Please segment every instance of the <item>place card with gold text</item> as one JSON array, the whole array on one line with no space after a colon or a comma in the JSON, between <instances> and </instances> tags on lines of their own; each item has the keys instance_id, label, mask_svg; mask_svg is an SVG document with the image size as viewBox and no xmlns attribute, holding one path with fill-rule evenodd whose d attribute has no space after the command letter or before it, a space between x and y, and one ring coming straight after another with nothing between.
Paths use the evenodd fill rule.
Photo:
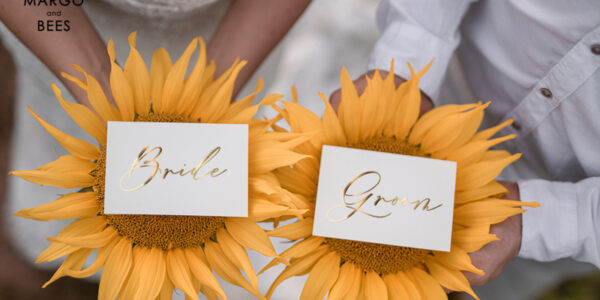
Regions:
<instances>
[{"instance_id":1,"label":"place card with gold text","mask_svg":"<svg viewBox=\"0 0 600 300\"><path fill-rule=\"evenodd\" d=\"M223 216L248 217L248 125L244 124L170 123L141 122L108 122L104 214L186 215L193 216Z\"/></svg>"},{"instance_id":2,"label":"place card with gold text","mask_svg":"<svg viewBox=\"0 0 600 300\"><path fill-rule=\"evenodd\" d=\"M456 174L456 162L419 157L333 146L323 146L322 153L313 230L313 235L350 240L440 251L450 251Z\"/></svg>"}]
</instances>

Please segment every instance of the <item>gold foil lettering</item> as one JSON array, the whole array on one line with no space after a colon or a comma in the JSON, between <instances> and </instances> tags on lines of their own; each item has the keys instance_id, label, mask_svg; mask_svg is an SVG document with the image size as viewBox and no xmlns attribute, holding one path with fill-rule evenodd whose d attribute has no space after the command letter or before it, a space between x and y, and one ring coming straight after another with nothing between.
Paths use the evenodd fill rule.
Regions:
<instances>
[{"instance_id":1,"label":"gold foil lettering","mask_svg":"<svg viewBox=\"0 0 600 300\"><path fill-rule=\"evenodd\" d=\"M226 169L221 170L218 168L214 168L207 172L201 175L199 175L201 169L204 167L218 155L221 150L220 146L216 147L208 153L200 163L195 167L188 170L184 168L179 169L179 170L168 168L161 169L157 159L161 155L163 151L162 147L159 146L149 149L149 146L145 146L136 157L128 171L123 174L120 180L120 189L126 192L136 191L149 184L155 177L158 173L162 173L161 179L167 179L168 174L176 175L176 174L182 177L189 175L191 176L193 180L199 180L208 176L214 178L220 176L228 170ZM145 168L152 168L152 174L142 183L132 188L125 187L124 180L131 178L135 170L142 169ZM152 158L145 160L145 158L155 151L154 155Z\"/></svg>"},{"instance_id":2,"label":"gold foil lettering","mask_svg":"<svg viewBox=\"0 0 600 300\"><path fill-rule=\"evenodd\" d=\"M330 208L327 213L327 218L332 222L342 222L359 213L375 218L384 218L388 217L393 213L391 212L377 214L367 211L369 207L364 205L371 199L374 199L372 205L374 207L381 203L388 203L394 206L399 203L403 207L409 205L413 205L413 210L417 210L420 206L423 211L428 212L436 209L442 206L442 203L430 208L429 205L431 201L430 198L426 198L419 200L410 201L405 197L401 198L397 196L390 199L388 199L380 195L375 196L372 192L380 183L382 178L380 173L376 171L368 171L360 174L353 178L345 187L342 191L342 204L336 205ZM376 182L365 190L357 193L349 193L350 188L359 180L365 178L370 175L376 176ZM344 216L336 219L331 217L332 211L341 209L351 210ZM354 200L356 197L359 199Z\"/></svg>"}]
</instances>

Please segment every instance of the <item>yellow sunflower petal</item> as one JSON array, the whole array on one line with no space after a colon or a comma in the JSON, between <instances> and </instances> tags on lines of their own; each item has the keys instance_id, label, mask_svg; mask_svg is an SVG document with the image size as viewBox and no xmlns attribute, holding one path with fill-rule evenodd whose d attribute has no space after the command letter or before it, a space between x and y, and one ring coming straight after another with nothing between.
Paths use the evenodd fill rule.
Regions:
<instances>
[{"instance_id":1,"label":"yellow sunflower petal","mask_svg":"<svg viewBox=\"0 0 600 300\"><path fill-rule=\"evenodd\" d=\"M120 240L113 249L107 259L103 269L100 281L98 296L98 300L112 300L116 298L130 272L132 261L132 244L126 238L121 238Z\"/></svg>"},{"instance_id":2,"label":"yellow sunflower petal","mask_svg":"<svg viewBox=\"0 0 600 300\"><path fill-rule=\"evenodd\" d=\"M399 280L397 276L392 275L388 274L383 276L383 280L385 284L387 289L388 297L391 300L396 300L411 299L406 289L404 283Z\"/></svg>"},{"instance_id":3,"label":"yellow sunflower petal","mask_svg":"<svg viewBox=\"0 0 600 300\"><path fill-rule=\"evenodd\" d=\"M441 252L435 251L434 256L437 262L442 264L450 268L458 270L466 271L480 275L484 275L484 272L472 265L470 256L468 255L466 251L456 245L452 245L450 252Z\"/></svg>"},{"instance_id":4,"label":"yellow sunflower petal","mask_svg":"<svg viewBox=\"0 0 600 300\"><path fill-rule=\"evenodd\" d=\"M184 83L184 79L192 53L194 52L197 46L197 39L194 39L188 46L182 55L169 71L166 77L163 88L162 97L162 105L159 112L175 113L176 111L178 101L181 94Z\"/></svg>"},{"instance_id":5,"label":"yellow sunflower petal","mask_svg":"<svg viewBox=\"0 0 600 300\"><path fill-rule=\"evenodd\" d=\"M94 109L102 119L105 123L109 121L120 121L121 117L119 112L117 108L112 105L108 100L101 86L97 80L92 76L85 72L84 73L87 83L87 92L88 100Z\"/></svg>"},{"instance_id":6,"label":"yellow sunflower petal","mask_svg":"<svg viewBox=\"0 0 600 300\"><path fill-rule=\"evenodd\" d=\"M328 300L349 299L353 299L357 297L359 290L361 275L361 271L352 264L350 263L345 263L340 267L339 275L335 283L332 287L328 295Z\"/></svg>"},{"instance_id":7,"label":"yellow sunflower petal","mask_svg":"<svg viewBox=\"0 0 600 300\"><path fill-rule=\"evenodd\" d=\"M525 202L497 199L488 199L484 201L477 201L458 206L454 211L454 223L467 226L472 226L484 224L496 224L503 221L509 217L527 211L519 207L522 206L536 207L540 205L535 202Z\"/></svg>"},{"instance_id":8,"label":"yellow sunflower petal","mask_svg":"<svg viewBox=\"0 0 600 300\"><path fill-rule=\"evenodd\" d=\"M348 293L350 293L353 288L354 287L359 285L360 275L357 268L353 264L349 263L344 263L340 269L340 273L337 279L331 288L331 290L327 296L327 299L332 300L340 300L346 298Z\"/></svg>"},{"instance_id":9,"label":"yellow sunflower petal","mask_svg":"<svg viewBox=\"0 0 600 300\"><path fill-rule=\"evenodd\" d=\"M287 206L279 205L267 200L258 198L256 197L252 197L253 200L249 202L249 217L254 221L262 221L273 218L279 217L285 215L293 215L299 217L305 214L309 210L305 209L293 209Z\"/></svg>"},{"instance_id":10,"label":"yellow sunflower petal","mask_svg":"<svg viewBox=\"0 0 600 300\"><path fill-rule=\"evenodd\" d=\"M263 148L250 153L249 164L249 171L251 176L257 174L266 173L280 167L293 165L302 160L312 156L300 154L294 151L283 149L268 149Z\"/></svg>"},{"instance_id":11,"label":"yellow sunflower petal","mask_svg":"<svg viewBox=\"0 0 600 300\"><path fill-rule=\"evenodd\" d=\"M134 298L139 286L139 280L142 267L142 263L146 258L149 254L149 249L138 246L132 248L132 259L133 263L129 274L124 283L123 288L119 292L118 298L129 299L134 299Z\"/></svg>"},{"instance_id":12,"label":"yellow sunflower petal","mask_svg":"<svg viewBox=\"0 0 600 300\"><path fill-rule=\"evenodd\" d=\"M304 286L300 299L303 300L323 299L336 281L339 274L339 269L340 259L339 255L333 252L331 252L319 259L319 260L311 271Z\"/></svg>"},{"instance_id":13,"label":"yellow sunflower petal","mask_svg":"<svg viewBox=\"0 0 600 300\"><path fill-rule=\"evenodd\" d=\"M260 299L264 299L264 297L257 289L253 288L249 282L245 279L239 270L227 257L223 252L219 244L211 241L205 243L205 249L206 257L217 274L223 279L231 283L242 287Z\"/></svg>"},{"instance_id":14,"label":"yellow sunflower petal","mask_svg":"<svg viewBox=\"0 0 600 300\"><path fill-rule=\"evenodd\" d=\"M151 84L150 77L145 62L136 48L136 34L138 33L134 31L129 35L128 40L130 47L130 51L124 67L124 73L128 80L132 91L133 92L135 112L140 115L143 115L149 112L150 108L150 101L149 103Z\"/></svg>"},{"instance_id":15,"label":"yellow sunflower petal","mask_svg":"<svg viewBox=\"0 0 600 300\"><path fill-rule=\"evenodd\" d=\"M235 102L229 106L227 111L219 121L225 123L250 123L241 121L237 122L230 121L230 120L241 119L246 119L238 117L239 114L246 111L252 107L253 100L258 93L263 89L264 85L262 78L259 78L256 84L254 92L240 100ZM254 116L256 113L255 111L250 118ZM246 115L250 113L245 113ZM279 97L276 98L279 100ZM268 97L272 95L266 96ZM258 110L258 106L256 109Z\"/></svg>"},{"instance_id":16,"label":"yellow sunflower petal","mask_svg":"<svg viewBox=\"0 0 600 300\"><path fill-rule=\"evenodd\" d=\"M106 225L106 220L104 216L94 216L96 217L85 218L74 221L61 230L57 235L58 238L84 236L101 231ZM80 248L62 243L54 242L39 255L35 262L39 263L51 261L59 258L65 255L72 253Z\"/></svg>"},{"instance_id":17,"label":"yellow sunflower petal","mask_svg":"<svg viewBox=\"0 0 600 300\"><path fill-rule=\"evenodd\" d=\"M308 177L301 173L295 171L295 169L289 168L280 168L273 171L277 177L282 187L289 191L293 193L302 195L308 197L316 194L317 184Z\"/></svg>"},{"instance_id":18,"label":"yellow sunflower petal","mask_svg":"<svg viewBox=\"0 0 600 300\"><path fill-rule=\"evenodd\" d=\"M295 244L291 247L281 253L279 258L275 258L268 263L259 273L260 274L272 267L277 265L282 262L282 259L285 259L299 257L306 255L312 252L318 248L323 243L324 239L323 237L311 236Z\"/></svg>"},{"instance_id":19,"label":"yellow sunflower petal","mask_svg":"<svg viewBox=\"0 0 600 300\"><path fill-rule=\"evenodd\" d=\"M226 112L232 100L233 90L236 78L241 70L246 64L246 61L242 61L236 65L227 79L219 88L210 102L206 105L205 112L201 115L201 119L206 120L206 122L214 122L220 119Z\"/></svg>"},{"instance_id":20,"label":"yellow sunflower petal","mask_svg":"<svg viewBox=\"0 0 600 300\"><path fill-rule=\"evenodd\" d=\"M329 145L346 145L346 137L343 129L338 118L329 101L324 94L319 92L319 95L322 99L325 105L325 109L322 120L323 125L322 125L324 138L323 143Z\"/></svg>"},{"instance_id":21,"label":"yellow sunflower petal","mask_svg":"<svg viewBox=\"0 0 600 300\"><path fill-rule=\"evenodd\" d=\"M388 299L387 289L386 285L380 276L376 273L372 271L366 272L365 281L365 287L364 292L366 300L377 300L382 299L380 300Z\"/></svg>"},{"instance_id":22,"label":"yellow sunflower petal","mask_svg":"<svg viewBox=\"0 0 600 300\"><path fill-rule=\"evenodd\" d=\"M353 82L350 77L345 67L343 67L340 75L341 87L341 101L338 110L338 116L344 130L348 143L353 144L358 142L358 136L360 127L361 127L359 115L358 104L359 98Z\"/></svg>"},{"instance_id":23,"label":"yellow sunflower petal","mask_svg":"<svg viewBox=\"0 0 600 300\"><path fill-rule=\"evenodd\" d=\"M361 124L363 125L359 134L360 140L364 140L383 133L385 118L386 101L394 101L388 98L393 98L394 91L393 87L388 90L389 94L385 94L383 90L383 81L378 70L376 70L372 79L367 78L367 86L359 98Z\"/></svg>"},{"instance_id":24,"label":"yellow sunflower petal","mask_svg":"<svg viewBox=\"0 0 600 300\"><path fill-rule=\"evenodd\" d=\"M436 280L442 285L450 290L455 291L463 291L474 297L475 299L479 299L471 288L469 283L465 276L460 271L456 270L450 269L438 263L434 259L426 260L427 267L432 277Z\"/></svg>"},{"instance_id":25,"label":"yellow sunflower petal","mask_svg":"<svg viewBox=\"0 0 600 300\"><path fill-rule=\"evenodd\" d=\"M419 291L419 286L418 288L417 284L413 278L408 276L406 272L399 272L391 276L395 276L402 285L404 285L406 291L409 297L406 299L415 300L427 300L429 299L423 297Z\"/></svg>"},{"instance_id":26,"label":"yellow sunflower petal","mask_svg":"<svg viewBox=\"0 0 600 300\"><path fill-rule=\"evenodd\" d=\"M474 135L471 141L486 140L493 136L494 135L502 129L508 126L513 123L514 119L509 119L498 125L481 131Z\"/></svg>"},{"instance_id":27,"label":"yellow sunflower petal","mask_svg":"<svg viewBox=\"0 0 600 300\"><path fill-rule=\"evenodd\" d=\"M452 236L452 243L469 252L474 252L480 249L485 245L493 241L500 240L495 234L489 234L490 227L488 223L484 225L469 227L453 231Z\"/></svg>"},{"instance_id":28,"label":"yellow sunflower petal","mask_svg":"<svg viewBox=\"0 0 600 300\"><path fill-rule=\"evenodd\" d=\"M311 271L317 261L322 257L329 252L327 246L320 246L319 248L305 256L295 259L294 263L286 267L278 276L271 285L266 295L266 299L270 299L275 290L275 288L285 280L291 277L305 274Z\"/></svg>"},{"instance_id":29,"label":"yellow sunflower petal","mask_svg":"<svg viewBox=\"0 0 600 300\"><path fill-rule=\"evenodd\" d=\"M480 105L466 112L452 114L443 118L426 133L423 138L421 144L421 149L429 154L446 148L452 146L455 141L462 139L465 134L472 134L474 131L463 132L464 127L472 128L470 126L478 121L482 111L489 105L490 104Z\"/></svg>"},{"instance_id":30,"label":"yellow sunflower petal","mask_svg":"<svg viewBox=\"0 0 600 300\"><path fill-rule=\"evenodd\" d=\"M32 170L30 171L13 171L8 173L19 177L30 182L39 184L59 187L68 189L82 187L88 187L92 185L95 179L89 174L80 172L78 173L72 172L66 173L58 171Z\"/></svg>"},{"instance_id":31,"label":"yellow sunflower petal","mask_svg":"<svg viewBox=\"0 0 600 300\"><path fill-rule=\"evenodd\" d=\"M455 114L460 113L473 108L477 106L477 104L469 104L461 105L451 104L438 107L424 114L415 124L412 130L408 140L410 144L416 145L420 144L423 138L428 131L446 117Z\"/></svg>"},{"instance_id":32,"label":"yellow sunflower petal","mask_svg":"<svg viewBox=\"0 0 600 300\"><path fill-rule=\"evenodd\" d=\"M119 109L122 121L132 121L134 117L134 106L133 93L123 70L116 64L114 54L114 44L112 39L110 39L107 46L109 53L113 53L110 55L111 65L111 70L109 79L113 97Z\"/></svg>"},{"instance_id":33,"label":"yellow sunflower petal","mask_svg":"<svg viewBox=\"0 0 600 300\"><path fill-rule=\"evenodd\" d=\"M483 119L484 115L483 109L476 109L472 116L464 123L459 133L455 139L447 146L443 149L439 150L432 154L432 158L444 159L458 148L464 146L474 135L477 131ZM485 108L492 102L488 102L481 107Z\"/></svg>"},{"instance_id":34,"label":"yellow sunflower petal","mask_svg":"<svg viewBox=\"0 0 600 300\"><path fill-rule=\"evenodd\" d=\"M481 161L491 161L495 160L504 159L510 157L511 155L508 151L504 150L487 150L481 159Z\"/></svg>"},{"instance_id":35,"label":"yellow sunflower petal","mask_svg":"<svg viewBox=\"0 0 600 300\"><path fill-rule=\"evenodd\" d=\"M200 289L201 292L205 295L208 300L218 300L219 298L217 294L213 291L203 286L201 286ZM228 298L221 298L225 300ZM169 299L171 299L170 297Z\"/></svg>"},{"instance_id":36,"label":"yellow sunflower petal","mask_svg":"<svg viewBox=\"0 0 600 300\"><path fill-rule=\"evenodd\" d=\"M430 275L424 271L418 268L412 268L408 273L414 280L419 289L423 299L432 300L447 300L447 296L437 281Z\"/></svg>"},{"instance_id":37,"label":"yellow sunflower petal","mask_svg":"<svg viewBox=\"0 0 600 300\"><path fill-rule=\"evenodd\" d=\"M76 218L89 217L99 213L99 209L96 197L96 193L92 192L87 192L85 193L71 193L60 197L56 200L52 202L38 206L26 209L23 209L13 215L17 216L42 221L49 221Z\"/></svg>"},{"instance_id":38,"label":"yellow sunflower petal","mask_svg":"<svg viewBox=\"0 0 600 300\"><path fill-rule=\"evenodd\" d=\"M203 86L202 85L203 74L206 67L206 49L204 41L200 36L198 40L200 44L200 49L198 58L194 67L189 75L185 80L181 94L180 100L177 105L176 112L178 114L189 114L200 97Z\"/></svg>"},{"instance_id":39,"label":"yellow sunflower petal","mask_svg":"<svg viewBox=\"0 0 600 300\"><path fill-rule=\"evenodd\" d=\"M231 107L221 119L217 121L218 123L241 124L249 124L258 111L261 106L266 105L273 103L277 101L283 97L283 95L277 94L272 94L265 97L258 105L254 105L246 108L231 117L227 117L232 108ZM233 106L239 102L239 101L231 105Z\"/></svg>"},{"instance_id":40,"label":"yellow sunflower petal","mask_svg":"<svg viewBox=\"0 0 600 300\"><path fill-rule=\"evenodd\" d=\"M45 283L42 287L43 288L47 287L50 284L62 277L66 276L66 272L71 269L81 269L88 257L93 251L93 249L80 249L68 255L64 262L61 265L53 275L50 280Z\"/></svg>"},{"instance_id":41,"label":"yellow sunflower petal","mask_svg":"<svg viewBox=\"0 0 600 300\"><path fill-rule=\"evenodd\" d=\"M159 294L157 298L157 300L170 300L173 298L173 294L175 286L174 285L171 281L168 276L165 276L164 282Z\"/></svg>"},{"instance_id":42,"label":"yellow sunflower petal","mask_svg":"<svg viewBox=\"0 0 600 300\"><path fill-rule=\"evenodd\" d=\"M408 82L409 84L407 88L406 93L398 105L395 116L395 130L394 130L396 138L403 139L407 137L411 129L417 120L420 112L421 102L421 92L418 86L419 81L421 77L432 65L433 61L432 61L416 75L409 63L409 67L412 73L411 78Z\"/></svg>"},{"instance_id":43,"label":"yellow sunflower petal","mask_svg":"<svg viewBox=\"0 0 600 300\"><path fill-rule=\"evenodd\" d=\"M226 256L239 268L243 270L253 287L258 291L258 278L248 256L246 252L231 236L225 228L221 228L217 233L217 239L221 245L221 248Z\"/></svg>"},{"instance_id":44,"label":"yellow sunflower petal","mask_svg":"<svg viewBox=\"0 0 600 300\"><path fill-rule=\"evenodd\" d=\"M110 226L99 232L87 235L68 237L59 237L53 238L49 236L48 241L53 242L58 242L77 247L88 248L97 248L105 246L113 240L118 234L114 228Z\"/></svg>"},{"instance_id":45,"label":"yellow sunflower petal","mask_svg":"<svg viewBox=\"0 0 600 300\"><path fill-rule=\"evenodd\" d=\"M91 276L103 267L106 261L112 250L117 243L120 239L119 237L115 237L107 246L99 248L95 260L92 264L85 268L80 270L73 269L65 271L65 275L76 278L83 278Z\"/></svg>"},{"instance_id":46,"label":"yellow sunflower petal","mask_svg":"<svg viewBox=\"0 0 600 300\"><path fill-rule=\"evenodd\" d=\"M91 161L79 158L73 155L63 155L56 160L36 168L36 170L50 171L73 172L77 172L88 173L92 171L95 167L95 163Z\"/></svg>"},{"instance_id":47,"label":"yellow sunflower petal","mask_svg":"<svg viewBox=\"0 0 600 300\"><path fill-rule=\"evenodd\" d=\"M291 240L295 240L307 237L312 234L313 224L313 218L306 218L299 221L288 225L282 226L268 232L268 236L284 238Z\"/></svg>"},{"instance_id":48,"label":"yellow sunflower petal","mask_svg":"<svg viewBox=\"0 0 600 300\"><path fill-rule=\"evenodd\" d=\"M140 263L140 268L138 284L134 299L153 299L157 297L162 287L166 273L166 266L164 254L162 250L155 248L149 250L145 249L148 253Z\"/></svg>"},{"instance_id":49,"label":"yellow sunflower petal","mask_svg":"<svg viewBox=\"0 0 600 300\"><path fill-rule=\"evenodd\" d=\"M162 97L165 80L170 71L172 67L172 62L168 53L164 48L160 48L154 52L151 64L150 74L151 80L151 90L152 106L155 111L159 112L164 110L163 97Z\"/></svg>"},{"instance_id":50,"label":"yellow sunflower petal","mask_svg":"<svg viewBox=\"0 0 600 300\"><path fill-rule=\"evenodd\" d=\"M74 83L75 84L84 91L88 92L87 91L87 83L83 80L81 79L64 72L61 72L60 75L64 78Z\"/></svg>"},{"instance_id":51,"label":"yellow sunflower petal","mask_svg":"<svg viewBox=\"0 0 600 300\"><path fill-rule=\"evenodd\" d=\"M474 189L470 189L456 193L455 198L455 204L464 204L473 201L475 201L491 197L499 197L507 193L508 191L503 185L495 181L490 181L489 183L479 188Z\"/></svg>"},{"instance_id":52,"label":"yellow sunflower petal","mask_svg":"<svg viewBox=\"0 0 600 300\"><path fill-rule=\"evenodd\" d=\"M202 286L204 286L216 293L220 297L223 299L227 299L224 292L220 286L217 280L210 269L207 265L207 260L204 254L201 249L185 249L184 252L188 262L190 269L192 273Z\"/></svg>"},{"instance_id":53,"label":"yellow sunflower petal","mask_svg":"<svg viewBox=\"0 0 600 300\"><path fill-rule=\"evenodd\" d=\"M187 260L184 253L182 249L176 248L166 252L166 267L167 273L170 279L174 284L177 287L187 295L185 296L195 299L199 299L192 282L192 276L188 264Z\"/></svg>"},{"instance_id":54,"label":"yellow sunflower petal","mask_svg":"<svg viewBox=\"0 0 600 300\"><path fill-rule=\"evenodd\" d=\"M203 120L206 120L216 107L212 106L210 112L208 109L217 93L223 86L226 81L230 79L230 75L240 62L239 56L229 68L222 73L218 78L213 81L216 67L212 59L203 77L203 90L200 98L196 106L192 111L191 117L195 119L199 118ZM225 108L229 106L229 103L226 103Z\"/></svg>"},{"instance_id":55,"label":"yellow sunflower petal","mask_svg":"<svg viewBox=\"0 0 600 300\"><path fill-rule=\"evenodd\" d=\"M267 235L262 228L250 220L243 218L226 218L225 225L228 231L235 240L241 245L245 247L256 251L266 256L273 257L277 256L276 252Z\"/></svg>"},{"instance_id":56,"label":"yellow sunflower petal","mask_svg":"<svg viewBox=\"0 0 600 300\"><path fill-rule=\"evenodd\" d=\"M97 159L100 154L100 150L95 146L83 140L72 137L59 130L48 123L42 119L29 107L27 108L30 112L39 122L57 141L61 146L74 155L83 159L92 160Z\"/></svg>"},{"instance_id":57,"label":"yellow sunflower petal","mask_svg":"<svg viewBox=\"0 0 600 300\"><path fill-rule=\"evenodd\" d=\"M481 140L469 143L450 152L444 159L457 162L457 168L462 168L470 164L481 160L485 154L488 149L493 146L502 142L512 139L516 137L516 135L512 134L500 138L489 140Z\"/></svg>"},{"instance_id":58,"label":"yellow sunflower petal","mask_svg":"<svg viewBox=\"0 0 600 300\"><path fill-rule=\"evenodd\" d=\"M483 161L476 163L470 165L457 171L456 190L458 192L469 189L473 189L481 187L487 184L499 175L505 167L517 160L521 157L521 154L514 154L509 157L492 161Z\"/></svg>"},{"instance_id":59,"label":"yellow sunflower petal","mask_svg":"<svg viewBox=\"0 0 600 300\"><path fill-rule=\"evenodd\" d=\"M304 107L299 104L291 102L283 102L285 109L289 112L289 117L288 122L290 126L292 132L319 132L323 130L322 125L322 121L318 116L308 109ZM315 136L308 141L313 147L318 148L322 145L322 141L320 136Z\"/></svg>"},{"instance_id":60,"label":"yellow sunflower petal","mask_svg":"<svg viewBox=\"0 0 600 300\"><path fill-rule=\"evenodd\" d=\"M81 104L68 102L63 99L60 89L53 83L51 85L56 97L59 101L62 107L77 124L101 144L106 144L106 128L103 122L99 119L97 115L84 105Z\"/></svg>"}]
</instances>

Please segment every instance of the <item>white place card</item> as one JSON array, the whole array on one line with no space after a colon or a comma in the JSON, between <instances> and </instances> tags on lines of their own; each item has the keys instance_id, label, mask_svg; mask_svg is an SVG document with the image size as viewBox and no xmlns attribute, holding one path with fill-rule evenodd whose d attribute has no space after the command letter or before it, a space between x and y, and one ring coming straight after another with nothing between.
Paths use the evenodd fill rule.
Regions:
<instances>
[{"instance_id":1,"label":"white place card","mask_svg":"<svg viewBox=\"0 0 600 300\"><path fill-rule=\"evenodd\" d=\"M168 123L144 122L108 122L108 126L104 214L186 215L201 216L223 216L248 217L248 125L242 124Z\"/></svg>"},{"instance_id":2,"label":"white place card","mask_svg":"<svg viewBox=\"0 0 600 300\"><path fill-rule=\"evenodd\" d=\"M449 252L451 243L452 225L456 171L456 163L448 161L334 146L323 146L322 152L313 231L313 235L342 239Z\"/></svg>"}]
</instances>

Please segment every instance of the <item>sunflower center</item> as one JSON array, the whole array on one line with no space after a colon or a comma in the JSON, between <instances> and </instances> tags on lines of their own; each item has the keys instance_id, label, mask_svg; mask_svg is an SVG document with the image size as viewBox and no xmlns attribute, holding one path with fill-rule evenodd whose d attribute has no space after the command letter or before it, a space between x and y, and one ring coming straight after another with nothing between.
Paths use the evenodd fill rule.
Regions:
<instances>
[{"instance_id":1,"label":"sunflower center","mask_svg":"<svg viewBox=\"0 0 600 300\"><path fill-rule=\"evenodd\" d=\"M120 235L128 239L135 244L150 248L160 248L164 250L175 248L200 247L208 240L214 237L217 231L224 226L225 217L190 216L146 215L117 215L107 214L106 217L109 224L115 228ZM97 200L101 211L104 211L105 175L106 151L103 147L101 155L92 174L95 178L94 189L98 196ZM146 115L136 117L135 121L144 122L195 122L185 117L179 115L160 113L150 113Z\"/></svg>"},{"instance_id":2,"label":"sunflower center","mask_svg":"<svg viewBox=\"0 0 600 300\"><path fill-rule=\"evenodd\" d=\"M402 271L408 270L416 266L423 264L426 257L431 252L426 250L388 245L363 242L330 238L326 238L325 243L334 251L339 254L343 262L351 262L364 270L373 271L382 274L396 273ZM419 147L411 145L405 140L399 140L393 137L380 136L365 140L355 144L349 145L349 147L367 150L400 154L424 157L430 156L421 151Z\"/></svg>"}]
</instances>

